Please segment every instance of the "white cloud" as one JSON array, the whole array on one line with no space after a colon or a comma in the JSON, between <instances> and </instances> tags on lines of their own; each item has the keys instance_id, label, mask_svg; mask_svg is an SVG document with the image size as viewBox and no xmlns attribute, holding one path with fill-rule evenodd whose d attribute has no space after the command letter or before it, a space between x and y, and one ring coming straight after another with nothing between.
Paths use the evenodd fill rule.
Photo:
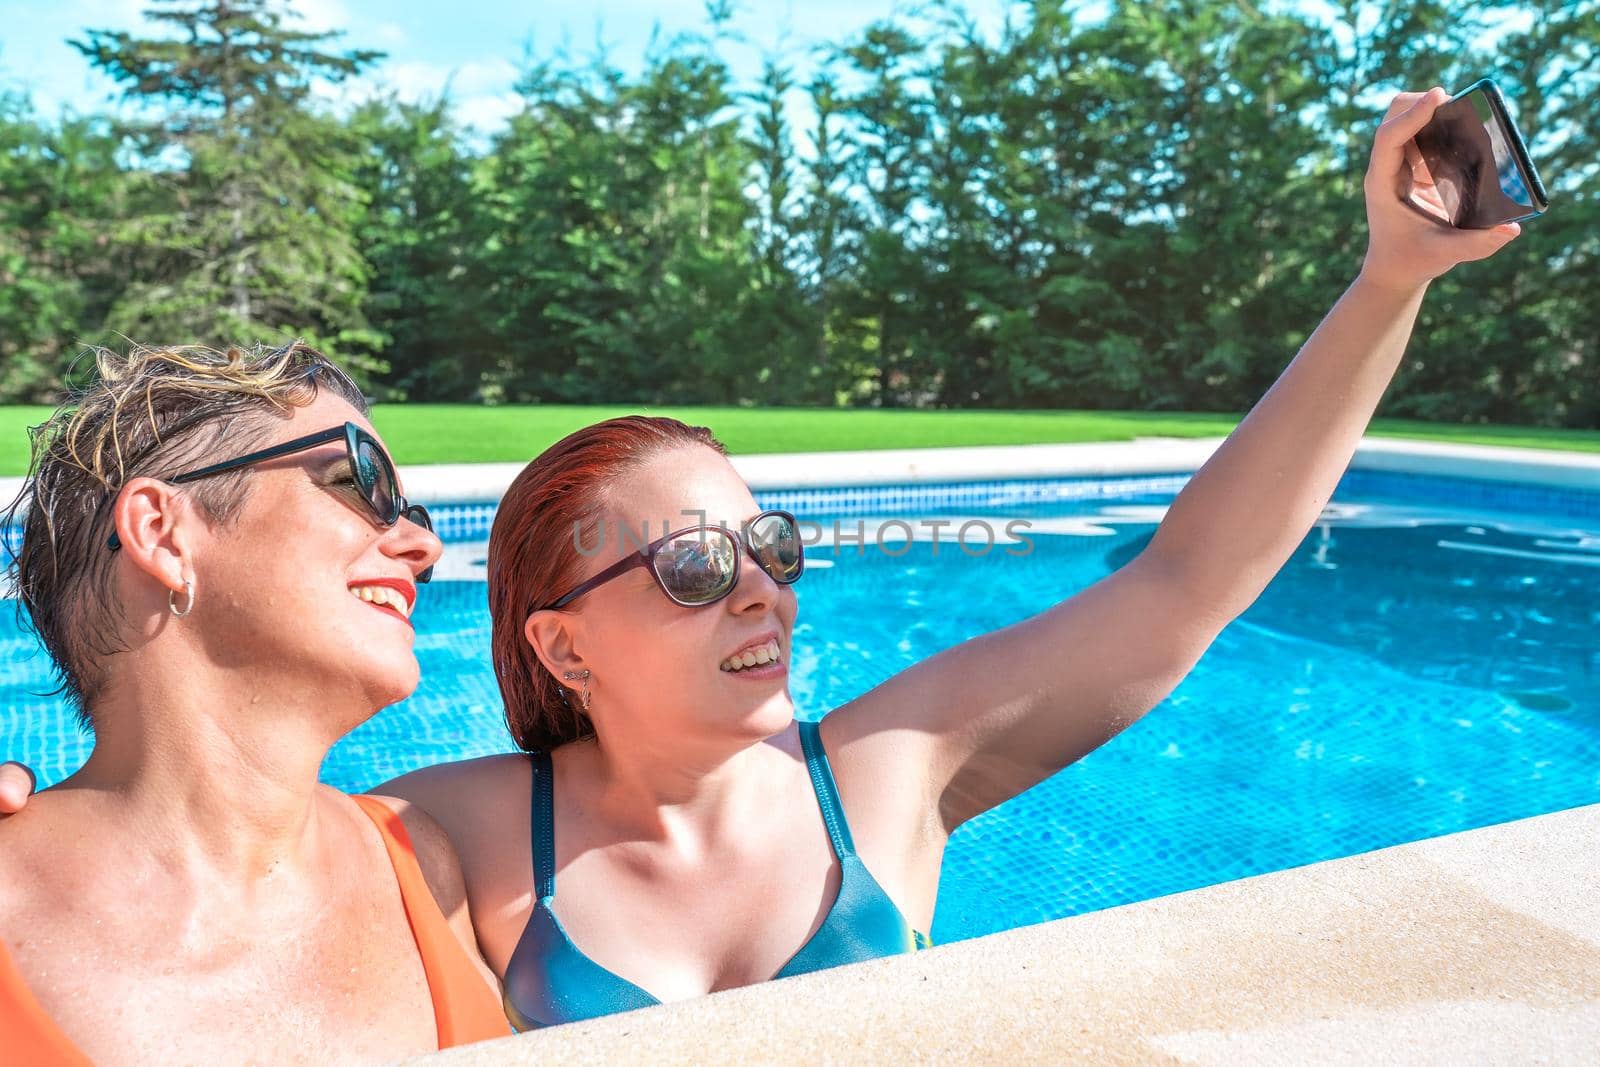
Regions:
<instances>
[{"instance_id":1,"label":"white cloud","mask_svg":"<svg viewBox=\"0 0 1600 1067\"><path fill-rule=\"evenodd\" d=\"M398 61L381 63L368 77L393 89L405 99L411 100L438 96L448 84L452 98L460 99L509 90L517 78L518 69L509 59L493 58L452 65L423 61Z\"/></svg>"},{"instance_id":2,"label":"white cloud","mask_svg":"<svg viewBox=\"0 0 1600 1067\"><path fill-rule=\"evenodd\" d=\"M141 26L145 22L144 11L150 6L147 0L76 0L60 7L57 13L66 16L72 22L88 28L105 28L128 29Z\"/></svg>"},{"instance_id":3,"label":"white cloud","mask_svg":"<svg viewBox=\"0 0 1600 1067\"><path fill-rule=\"evenodd\" d=\"M370 31L372 37L377 44L384 47L394 47L404 44L407 38L406 32L403 27L393 22L385 22L377 26Z\"/></svg>"},{"instance_id":4,"label":"white cloud","mask_svg":"<svg viewBox=\"0 0 1600 1067\"><path fill-rule=\"evenodd\" d=\"M381 62L362 75L337 86L321 85L317 96L337 109L352 107L370 98L391 93L406 102L422 102L435 100L448 90L452 111L460 123L482 135L493 133L521 108L521 97L513 90L519 68L508 59L491 58L453 65L414 60L394 60Z\"/></svg>"},{"instance_id":5,"label":"white cloud","mask_svg":"<svg viewBox=\"0 0 1600 1067\"><path fill-rule=\"evenodd\" d=\"M509 91L499 94L486 94L462 99L453 107L458 121L481 135L491 133L505 125L510 118L521 110L523 100L516 92Z\"/></svg>"},{"instance_id":6,"label":"white cloud","mask_svg":"<svg viewBox=\"0 0 1600 1067\"><path fill-rule=\"evenodd\" d=\"M391 90L403 100L414 102L436 99L448 90L454 114L461 123L482 133L492 132L519 110L522 101L513 88L518 74L517 66L507 59L492 58L453 66L423 61L400 61L381 64L362 79L367 95Z\"/></svg>"},{"instance_id":7,"label":"white cloud","mask_svg":"<svg viewBox=\"0 0 1600 1067\"><path fill-rule=\"evenodd\" d=\"M346 31L352 24L351 16L341 0L289 0L286 6L293 16L297 16L301 28L315 32Z\"/></svg>"}]
</instances>

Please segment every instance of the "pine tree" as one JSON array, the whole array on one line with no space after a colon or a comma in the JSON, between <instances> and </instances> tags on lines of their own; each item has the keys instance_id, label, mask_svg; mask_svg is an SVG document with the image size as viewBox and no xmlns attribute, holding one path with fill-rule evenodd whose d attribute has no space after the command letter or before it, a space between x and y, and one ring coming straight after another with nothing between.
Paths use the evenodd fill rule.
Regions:
<instances>
[{"instance_id":1,"label":"pine tree","mask_svg":"<svg viewBox=\"0 0 1600 1067\"><path fill-rule=\"evenodd\" d=\"M357 234L370 271L366 314L386 335L385 357L390 369L382 383L394 398L437 402L481 399L496 347L489 332L491 306L485 301L479 202L472 185L473 160L464 146L445 97L424 103L404 103L392 98L367 102L350 117L351 127L364 148L357 174L367 211Z\"/></svg>"},{"instance_id":2,"label":"pine tree","mask_svg":"<svg viewBox=\"0 0 1600 1067\"><path fill-rule=\"evenodd\" d=\"M122 87L122 95L140 117L125 128L141 165L134 209L119 238L133 251L134 275L108 317L108 326L138 340L222 344L303 336L369 372L382 368L371 354L381 340L362 317L367 269L353 236L363 210L352 174L356 152L343 126L313 107L314 90L358 74L382 54L367 50L331 51L335 33L312 33L286 26L283 10L270 0L155 0L146 17L178 31L175 37L138 37L123 31L93 31L71 44Z\"/></svg>"},{"instance_id":3,"label":"pine tree","mask_svg":"<svg viewBox=\"0 0 1600 1067\"><path fill-rule=\"evenodd\" d=\"M96 340L107 309L122 287L125 255L113 236L126 186L116 157L119 140L102 117L64 116L53 126L38 120L26 98L0 93L0 399L51 402L81 340Z\"/></svg>"}]
</instances>

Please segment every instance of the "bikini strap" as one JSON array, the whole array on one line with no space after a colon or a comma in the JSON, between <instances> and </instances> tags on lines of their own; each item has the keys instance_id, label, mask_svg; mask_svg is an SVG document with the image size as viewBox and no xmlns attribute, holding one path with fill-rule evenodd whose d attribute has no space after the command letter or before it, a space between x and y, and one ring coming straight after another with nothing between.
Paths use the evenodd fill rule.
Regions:
<instances>
[{"instance_id":1,"label":"bikini strap","mask_svg":"<svg viewBox=\"0 0 1600 1067\"><path fill-rule=\"evenodd\" d=\"M533 870L537 901L553 898L555 890L555 861L553 811L553 765L549 753L541 750L529 754L532 771L531 806L530 817Z\"/></svg>"},{"instance_id":2,"label":"bikini strap","mask_svg":"<svg viewBox=\"0 0 1600 1067\"><path fill-rule=\"evenodd\" d=\"M837 787L821 740L819 723L801 720L796 723L816 795L835 853L841 859L854 853L853 841L838 794Z\"/></svg>"}]
</instances>

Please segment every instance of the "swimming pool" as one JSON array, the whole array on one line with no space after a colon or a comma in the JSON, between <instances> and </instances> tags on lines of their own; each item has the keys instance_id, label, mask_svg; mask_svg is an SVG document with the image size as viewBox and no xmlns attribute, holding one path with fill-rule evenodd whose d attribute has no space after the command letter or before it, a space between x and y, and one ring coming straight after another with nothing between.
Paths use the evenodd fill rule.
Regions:
<instances>
[{"instance_id":1,"label":"swimming pool","mask_svg":"<svg viewBox=\"0 0 1600 1067\"><path fill-rule=\"evenodd\" d=\"M1257 603L1231 626L1164 705L1090 757L958 831L947 854L933 937L948 941L1407 841L1600 801L1600 494L1407 475L1354 472L1346 476L1325 518ZM900 545L900 526L885 534L891 553L817 546L802 583L790 683L801 714L812 719L944 647L1033 613L1110 572L1142 548L1185 475L756 494L761 503L872 537L879 520L951 519L937 552L927 539ZM334 749L323 768L324 780L353 791L426 763L509 749L487 656L488 622L481 566L490 507L439 509L450 553L435 584L423 588L415 616L425 681L415 696L363 725ZM89 750L58 700L32 695L50 687L44 656L7 611L0 614L0 757L25 759L49 782L71 773ZM1031 521L1032 553L963 552L950 541L962 520Z\"/></svg>"}]
</instances>

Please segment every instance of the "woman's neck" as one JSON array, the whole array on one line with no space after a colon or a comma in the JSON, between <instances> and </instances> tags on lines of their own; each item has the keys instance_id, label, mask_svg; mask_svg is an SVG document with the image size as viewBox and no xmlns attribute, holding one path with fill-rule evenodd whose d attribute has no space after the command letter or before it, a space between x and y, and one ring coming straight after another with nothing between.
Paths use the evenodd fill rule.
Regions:
<instances>
[{"instance_id":1,"label":"woman's neck","mask_svg":"<svg viewBox=\"0 0 1600 1067\"><path fill-rule=\"evenodd\" d=\"M328 749L349 726L340 729L325 698L313 706L274 694L208 686L196 678L183 685L154 684L149 678L125 678L95 706L96 742L91 758L61 788L94 792L122 833L132 835L166 862L208 878L247 881L308 859L316 846L317 775Z\"/></svg>"},{"instance_id":2,"label":"woman's neck","mask_svg":"<svg viewBox=\"0 0 1600 1067\"><path fill-rule=\"evenodd\" d=\"M663 840L688 833L705 843L717 839L731 826L749 824L751 811L760 810L781 792L782 769L795 763L787 754L792 727L781 735L751 744L743 740L719 739L686 744L681 738L669 750L657 743L607 744L603 735L598 739L569 746L597 814L615 828L643 838Z\"/></svg>"}]
</instances>

